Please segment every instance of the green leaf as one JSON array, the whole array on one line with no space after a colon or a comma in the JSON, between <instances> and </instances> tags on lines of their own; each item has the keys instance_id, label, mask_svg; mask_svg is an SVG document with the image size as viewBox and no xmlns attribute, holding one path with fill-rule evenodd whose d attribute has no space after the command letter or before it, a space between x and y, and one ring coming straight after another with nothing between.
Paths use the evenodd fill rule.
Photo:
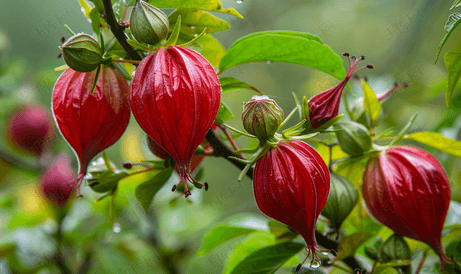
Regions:
<instances>
[{"instance_id":1,"label":"green leaf","mask_svg":"<svg viewBox=\"0 0 461 274\"><path fill-rule=\"evenodd\" d=\"M81 8L81 10L88 19L92 19L90 17L91 8L85 0L78 0L80 4Z\"/></svg>"},{"instance_id":2,"label":"green leaf","mask_svg":"<svg viewBox=\"0 0 461 274\"><path fill-rule=\"evenodd\" d=\"M342 239L338 247L338 250L336 260L342 260L350 256L354 255L356 250L366 241L375 234L371 234L373 233L358 232L347 236Z\"/></svg>"},{"instance_id":3,"label":"green leaf","mask_svg":"<svg viewBox=\"0 0 461 274\"><path fill-rule=\"evenodd\" d=\"M447 69L448 75L446 99L446 102L447 106L451 106L452 96L455 88L461 76L461 53L451 52L447 52L444 57L446 69Z\"/></svg>"},{"instance_id":4,"label":"green leaf","mask_svg":"<svg viewBox=\"0 0 461 274\"><path fill-rule=\"evenodd\" d=\"M228 120L235 118L235 117L233 114L224 102L220 102L220 106L216 117L215 119L215 123L219 124L223 124L224 123Z\"/></svg>"},{"instance_id":5,"label":"green leaf","mask_svg":"<svg viewBox=\"0 0 461 274\"><path fill-rule=\"evenodd\" d=\"M446 34L439 45L436 55L436 58L435 63L436 63L440 55L442 49L445 43L450 36L454 31L461 23L461 14L459 13L454 13L449 16L448 20L445 25Z\"/></svg>"},{"instance_id":6,"label":"green leaf","mask_svg":"<svg viewBox=\"0 0 461 274\"><path fill-rule=\"evenodd\" d=\"M286 225L277 221L273 220L270 220L268 224L269 224L269 228L271 233L275 235L277 241L290 241L297 237L299 234L296 232L292 230Z\"/></svg>"},{"instance_id":7,"label":"green leaf","mask_svg":"<svg viewBox=\"0 0 461 274\"><path fill-rule=\"evenodd\" d=\"M439 133L433 132L416 132L406 136L403 138L416 141L420 143L434 148L443 152L457 157L461 157L461 142L459 141L453 140L445 137Z\"/></svg>"},{"instance_id":8,"label":"green leaf","mask_svg":"<svg viewBox=\"0 0 461 274\"><path fill-rule=\"evenodd\" d=\"M128 73L124 65L120 63L116 62L112 62L112 64L117 71L120 72L120 73L126 80L131 81L132 79L131 75Z\"/></svg>"},{"instance_id":9,"label":"green leaf","mask_svg":"<svg viewBox=\"0 0 461 274\"><path fill-rule=\"evenodd\" d=\"M364 99L364 107L367 114L370 119L370 124L374 126L374 122L378 116L381 111L381 105L378 99L373 91L369 86L363 78L362 80Z\"/></svg>"},{"instance_id":10,"label":"green leaf","mask_svg":"<svg viewBox=\"0 0 461 274\"><path fill-rule=\"evenodd\" d=\"M224 48L219 41L215 39L212 35L208 34L205 34L196 41L202 47L200 51L201 55L205 57L210 63L213 67L217 67L218 66L220 61L224 55L225 54L225 50Z\"/></svg>"},{"instance_id":11,"label":"green leaf","mask_svg":"<svg viewBox=\"0 0 461 274\"><path fill-rule=\"evenodd\" d=\"M454 10L453 9L458 7L461 6L461 0L455 0L455 1L451 7L450 10Z\"/></svg>"},{"instance_id":12,"label":"green leaf","mask_svg":"<svg viewBox=\"0 0 461 274\"><path fill-rule=\"evenodd\" d=\"M399 272L395 269L391 267L387 266L379 266L374 269L373 273L380 274L399 274Z\"/></svg>"},{"instance_id":13,"label":"green leaf","mask_svg":"<svg viewBox=\"0 0 461 274\"><path fill-rule=\"evenodd\" d=\"M275 244L275 240L273 235L269 233L256 232L251 234L247 237L238 245L237 245L229 256L224 269L223 274L230 274L237 265L238 265L248 256L260 249L267 246L273 245Z\"/></svg>"},{"instance_id":14,"label":"green leaf","mask_svg":"<svg viewBox=\"0 0 461 274\"><path fill-rule=\"evenodd\" d=\"M311 34L286 31L267 31L252 34L239 39L230 47L222 59L219 68L221 72L234 66L251 62L264 61L293 63L310 67L320 70L341 80L346 75L341 57L335 53L317 37Z\"/></svg>"},{"instance_id":15,"label":"green leaf","mask_svg":"<svg viewBox=\"0 0 461 274\"><path fill-rule=\"evenodd\" d=\"M93 31L96 35L99 35L100 33L100 28L99 24L100 14L97 10L95 6L94 8L92 8L89 14L90 20L91 20L91 24Z\"/></svg>"},{"instance_id":16,"label":"green leaf","mask_svg":"<svg viewBox=\"0 0 461 274\"><path fill-rule=\"evenodd\" d=\"M291 242L286 242L262 248L251 254L241 261L230 273L233 274L272 274L276 272L285 262L302 250L306 246L303 244Z\"/></svg>"},{"instance_id":17,"label":"green leaf","mask_svg":"<svg viewBox=\"0 0 461 274\"><path fill-rule=\"evenodd\" d=\"M175 8L182 9L203 10L224 13L233 15L240 18L243 18L243 16L239 14L234 8L224 9L221 1L217 0L155 0L147 1L154 5L158 8Z\"/></svg>"},{"instance_id":18,"label":"green leaf","mask_svg":"<svg viewBox=\"0 0 461 274\"><path fill-rule=\"evenodd\" d=\"M168 180L171 176L173 169L169 168L164 170L151 179L139 185L136 189L135 193L136 197L146 212L150 206L155 195L160 189Z\"/></svg>"},{"instance_id":19,"label":"green leaf","mask_svg":"<svg viewBox=\"0 0 461 274\"><path fill-rule=\"evenodd\" d=\"M174 46L178 40L180 30L181 22L181 16L178 16L173 30L170 36L164 45L161 46L163 47Z\"/></svg>"},{"instance_id":20,"label":"green leaf","mask_svg":"<svg viewBox=\"0 0 461 274\"><path fill-rule=\"evenodd\" d=\"M244 235L252 233L257 231L264 232L269 232L269 228L266 220L263 220L259 217L253 216L246 214L242 214L233 216L221 224L219 224L214 227L205 235L205 239L202 247L198 250L196 255L199 256L206 254L218 246L234 238Z\"/></svg>"},{"instance_id":21,"label":"green leaf","mask_svg":"<svg viewBox=\"0 0 461 274\"><path fill-rule=\"evenodd\" d=\"M237 90L246 89L252 90L257 92L257 93L261 94L261 92L259 91L254 87L237 79L230 77L221 77L223 78L219 78L219 81L222 89L222 93L224 93Z\"/></svg>"},{"instance_id":22,"label":"green leaf","mask_svg":"<svg viewBox=\"0 0 461 274\"><path fill-rule=\"evenodd\" d=\"M181 17L181 32L188 35L192 35L201 33L206 27L207 33L213 33L222 31L226 30L230 28L230 24L225 21L221 19L216 17L210 13L199 10L177 9L170 14L168 18L170 22L175 22L180 15Z\"/></svg>"}]
</instances>

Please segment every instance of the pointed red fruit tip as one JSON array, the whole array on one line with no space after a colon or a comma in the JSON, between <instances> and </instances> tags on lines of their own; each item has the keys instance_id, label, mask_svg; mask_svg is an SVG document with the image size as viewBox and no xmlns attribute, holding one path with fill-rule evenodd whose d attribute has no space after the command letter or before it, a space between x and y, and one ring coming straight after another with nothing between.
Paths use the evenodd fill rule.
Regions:
<instances>
[{"instance_id":1,"label":"pointed red fruit tip","mask_svg":"<svg viewBox=\"0 0 461 274\"><path fill-rule=\"evenodd\" d=\"M297 269L296 267L296 272L297 272L301 269L302 265L303 264L298 264Z\"/></svg>"},{"instance_id":2,"label":"pointed red fruit tip","mask_svg":"<svg viewBox=\"0 0 461 274\"><path fill-rule=\"evenodd\" d=\"M175 184L172 188L172 192L174 192L176 190L177 186Z\"/></svg>"},{"instance_id":3,"label":"pointed red fruit tip","mask_svg":"<svg viewBox=\"0 0 461 274\"><path fill-rule=\"evenodd\" d=\"M205 187L205 191L208 191L208 184L206 181L204 184Z\"/></svg>"},{"instance_id":4,"label":"pointed red fruit tip","mask_svg":"<svg viewBox=\"0 0 461 274\"><path fill-rule=\"evenodd\" d=\"M374 66L370 64L369 63L366 67L370 69L373 69L374 67Z\"/></svg>"},{"instance_id":5,"label":"pointed red fruit tip","mask_svg":"<svg viewBox=\"0 0 461 274\"><path fill-rule=\"evenodd\" d=\"M350 54L347 52L343 52L342 55L348 57Z\"/></svg>"},{"instance_id":6,"label":"pointed red fruit tip","mask_svg":"<svg viewBox=\"0 0 461 274\"><path fill-rule=\"evenodd\" d=\"M131 169L133 166L134 165L130 162L126 162L122 164L123 168L127 169Z\"/></svg>"},{"instance_id":7,"label":"pointed red fruit tip","mask_svg":"<svg viewBox=\"0 0 461 274\"><path fill-rule=\"evenodd\" d=\"M189 191L187 191L184 193L186 198L191 195L191 192Z\"/></svg>"}]
</instances>

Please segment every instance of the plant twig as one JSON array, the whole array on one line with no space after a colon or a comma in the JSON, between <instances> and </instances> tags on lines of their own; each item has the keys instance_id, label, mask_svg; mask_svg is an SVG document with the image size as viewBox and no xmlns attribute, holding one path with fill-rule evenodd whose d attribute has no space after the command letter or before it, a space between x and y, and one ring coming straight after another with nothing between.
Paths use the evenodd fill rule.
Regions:
<instances>
[{"instance_id":1,"label":"plant twig","mask_svg":"<svg viewBox=\"0 0 461 274\"><path fill-rule=\"evenodd\" d=\"M224 125L219 125L219 127L223 132L226 136L234 149L235 151L239 150L239 149L235 141L232 137L230 133ZM241 153L237 155L242 159L246 159L246 158L243 153Z\"/></svg>"},{"instance_id":2,"label":"plant twig","mask_svg":"<svg viewBox=\"0 0 461 274\"><path fill-rule=\"evenodd\" d=\"M124 31L125 26L122 26L118 23L113 10L111 0L103 0L103 3L105 11L104 17L107 24L109 28L114 35L117 40L123 48L127 53L130 58L134 60L141 60L142 56L130 45L128 43Z\"/></svg>"},{"instance_id":3,"label":"plant twig","mask_svg":"<svg viewBox=\"0 0 461 274\"><path fill-rule=\"evenodd\" d=\"M240 169L242 170L245 168L246 164L240 162L234 159L229 158L229 156L233 156L236 157L237 155L218 137L216 133L213 129L210 129L207 133L205 137L207 141L208 141L213 148L214 150L213 156L219 157L223 157L230 162L235 166ZM253 178L253 168L251 168L247 171L246 175L251 179Z\"/></svg>"}]
</instances>

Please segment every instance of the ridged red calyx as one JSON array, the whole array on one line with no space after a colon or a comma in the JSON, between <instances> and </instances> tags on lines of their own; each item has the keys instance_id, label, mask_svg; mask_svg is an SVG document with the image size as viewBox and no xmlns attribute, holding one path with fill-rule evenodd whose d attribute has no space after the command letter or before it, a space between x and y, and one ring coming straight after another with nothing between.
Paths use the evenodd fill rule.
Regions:
<instances>
[{"instance_id":1,"label":"ridged red calyx","mask_svg":"<svg viewBox=\"0 0 461 274\"><path fill-rule=\"evenodd\" d=\"M373 65L367 65L354 71L355 68L359 61L363 60L365 58L363 55L357 58L353 55L350 59L348 53L343 53L343 55L347 57L349 62L349 68L345 78L339 83L331 89L324 91L316 95L310 99L308 103L309 109L309 117L311 126L315 129L318 128L337 116L338 116L340 104L341 96L344 88L352 76L359 71L366 68L373 68Z\"/></svg>"},{"instance_id":2,"label":"ridged red calyx","mask_svg":"<svg viewBox=\"0 0 461 274\"><path fill-rule=\"evenodd\" d=\"M416 148L404 146L394 146L380 153L378 157L371 158L368 163L363 178L362 190L364 199L369 210L376 219L400 235L424 242L433 248L440 258L442 263L448 261L441 243L441 234L450 201L450 185L446 174L443 168L433 156L426 152Z\"/></svg>"},{"instance_id":3,"label":"ridged red calyx","mask_svg":"<svg viewBox=\"0 0 461 274\"><path fill-rule=\"evenodd\" d=\"M316 252L318 249L315 237L315 224L322 209L326 203L330 187L330 177L328 168L322 158L312 147L301 141L294 140L292 141L281 141L277 146L272 148L261 158L256 163L253 179L254 192L257 204L260 210L268 216L289 226L302 235L307 245L307 252L313 256L312 263L315 259L319 260Z\"/></svg>"},{"instance_id":4,"label":"ridged red calyx","mask_svg":"<svg viewBox=\"0 0 461 274\"><path fill-rule=\"evenodd\" d=\"M60 154L53 161L50 166L44 174L41 179L41 187L44 194L46 198L59 207L64 206L70 198L74 188L73 187L75 183L75 174L72 169L71 164L71 160L66 155Z\"/></svg>"},{"instance_id":5,"label":"ridged red calyx","mask_svg":"<svg viewBox=\"0 0 461 274\"><path fill-rule=\"evenodd\" d=\"M79 161L78 193L80 197L80 186L89 164L96 155L112 145L121 137L128 125L130 114L130 110L128 98L129 87L126 81L118 71L109 67L102 66L93 94L92 89L96 72L77 72L69 68L60 76L55 84L52 97L52 108L56 123L62 135L73 149Z\"/></svg>"},{"instance_id":6,"label":"ridged red calyx","mask_svg":"<svg viewBox=\"0 0 461 274\"><path fill-rule=\"evenodd\" d=\"M55 134L52 117L50 112L40 104L27 104L12 113L7 124L7 129L8 139L16 146L37 156L41 155L54 138Z\"/></svg>"},{"instance_id":7,"label":"ridged red calyx","mask_svg":"<svg viewBox=\"0 0 461 274\"><path fill-rule=\"evenodd\" d=\"M206 133L210 128L218 112L220 101L220 85L216 74L213 68L205 58L198 53L190 49L177 46L171 46L165 49L159 48L157 52L146 57L142 60L131 83L130 104L134 115L141 128L160 146L173 157L176 163L175 168L181 178L177 186L183 181L194 180L190 175L190 162L196 148L204 141ZM185 197L191 194L186 185L185 190Z\"/></svg>"}]
</instances>

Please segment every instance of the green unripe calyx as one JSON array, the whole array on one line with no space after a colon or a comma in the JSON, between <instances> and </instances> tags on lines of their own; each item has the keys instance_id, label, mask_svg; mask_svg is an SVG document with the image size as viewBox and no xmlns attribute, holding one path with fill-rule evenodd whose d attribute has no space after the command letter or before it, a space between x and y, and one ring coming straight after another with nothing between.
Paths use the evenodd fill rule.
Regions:
<instances>
[{"instance_id":1,"label":"green unripe calyx","mask_svg":"<svg viewBox=\"0 0 461 274\"><path fill-rule=\"evenodd\" d=\"M101 64L102 60L101 48L99 44L95 39L90 36L86 34L81 33L73 36L65 43L61 47L64 60L68 66L72 69L76 71L83 72L90 72L94 70Z\"/></svg>"},{"instance_id":2,"label":"green unripe calyx","mask_svg":"<svg viewBox=\"0 0 461 274\"><path fill-rule=\"evenodd\" d=\"M131 13L130 20L130 30L134 38L139 42L154 45L167 37L169 30L169 21L167 16L159 9L153 6L142 0L138 0L135 4Z\"/></svg>"},{"instance_id":3,"label":"green unripe calyx","mask_svg":"<svg viewBox=\"0 0 461 274\"><path fill-rule=\"evenodd\" d=\"M342 150L352 156L361 156L365 152L369 150L372 146L372 141L370 133L366 127L361 124L351 121L346 122L341 122L334 125L335 130L337 130L336 134L338 139L339 144Z\"/></svg>"},{"instance_id":4,"label":"green unripe calyx","mask_svg":"<svg viewBox=\"0 0 461 274\"><path fill-rule=\"evenodd\" d=\"M277 105L275 101L264 95L262 96L253 96L251 100L244 105L244 109L242 116L243 125L246 131L251 134L257 137L261 140L266 140L272 137L276 132L281 124L283 120L283 110Z\"/></svg>"}]
</instances>

